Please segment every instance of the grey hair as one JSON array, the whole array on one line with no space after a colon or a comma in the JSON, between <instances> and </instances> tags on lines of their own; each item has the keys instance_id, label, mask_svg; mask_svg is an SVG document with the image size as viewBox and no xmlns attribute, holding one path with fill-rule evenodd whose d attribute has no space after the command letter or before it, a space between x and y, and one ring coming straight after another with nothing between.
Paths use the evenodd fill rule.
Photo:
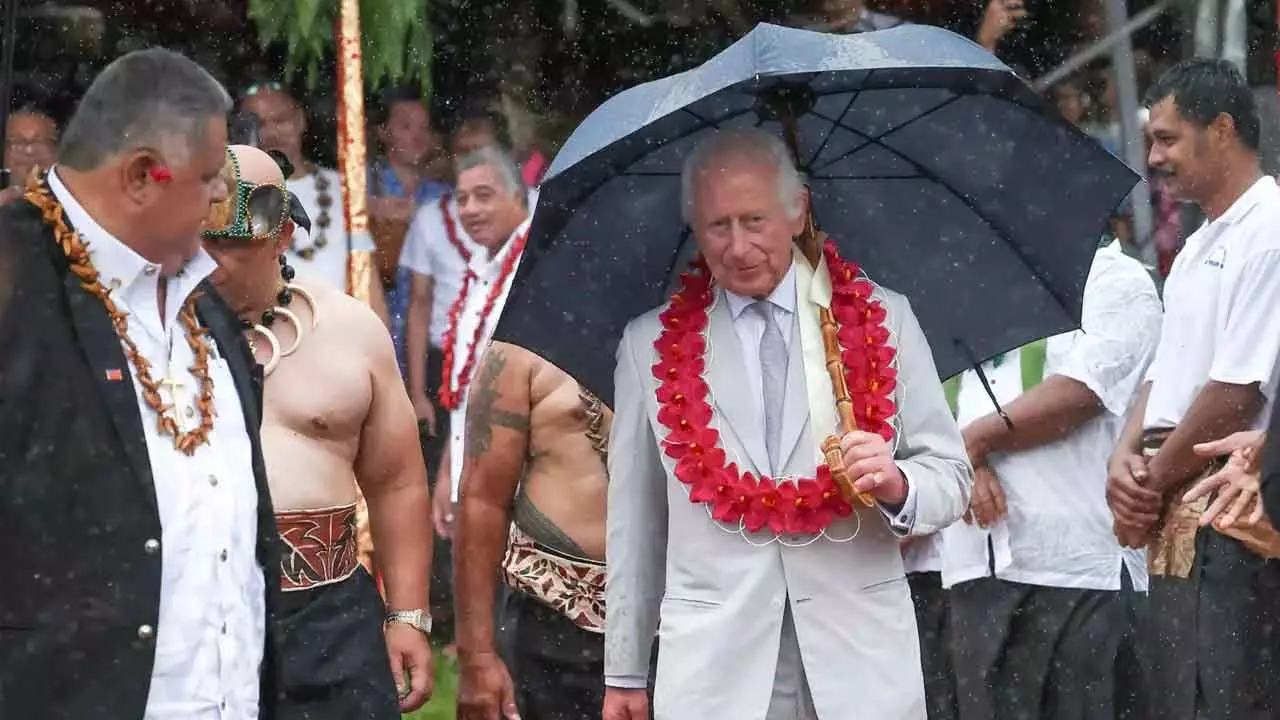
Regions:
<instances>
[{"instance_id":1,"label":"grey hair","mask_svg":"<svg viewBox=\"0 0 1280 720\"><path fill-rule=\"evenodd\" d=\"M489 166L497 172L507 192L520 198L523 203L527 191L520 171L510 154L496 146L486 145L458 158L455 162L455 175L459 175L464 171L483 166Z\"/></svg>"},{"instance_id":2,"label":"grey hair","mask_svg":"<svg viewBox=\"0 0 1280 720\"><path fill-rule=\"evenodd\" d=\"M161 48L151 48L129 53L112 62L96 78L86 92L62 135L57 162L79 171L93 170L111 158L124 152L143 147L157 148L175 139L186 140L182 150L187 151L204 136L209 119L224 119L233 106L227 90L206 70L181 54Z\"/></svg>"},{"instance_id":3,"label":"grey hair","mask_svg":"<svg viewBox=\"0 0 1280 720\"><path fill-rule=\"evenodd\" d=\"M695 201L695 184L698 174L709 170L712 163L734 157L769 165L776 170L779 197L790 217L794 219L802 212L803 206L801 202L804 183L788 148L778 136L757 128L741 128L728 130L717 130L700 140L684 161L681 176L682 217L686 223L690 223Z\"/></svg>"}]
</instances>

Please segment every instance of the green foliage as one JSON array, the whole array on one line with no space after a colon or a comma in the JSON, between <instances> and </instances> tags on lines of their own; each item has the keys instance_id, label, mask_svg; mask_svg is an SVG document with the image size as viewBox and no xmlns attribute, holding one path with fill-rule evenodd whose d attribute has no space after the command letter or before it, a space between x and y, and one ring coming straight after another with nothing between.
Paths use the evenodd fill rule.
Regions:
<instances>
[{"instance_id":1,"label":"green foliage","mask_svg":"<svg viewBox=\"0 0 1280 720\"><path fill-rule=\"evenodd\" d=\"M457 661L436 650L434 660L436 675L436 681L432 699L417 712L403 716L403 720L455 720L458 677Z\"/></svg>"},{"instance_id":2,"label":"green foliage","mask_svg":"<svg viewBox=\"0 0 1280 720\"><path fill-rule=\"evenodd\" d=\"M360 0L362 57L366 85L375 91L388 83L415 82L422 88L424 96L429 94L434 42L424 0ZM249 0L249 18L257 25L260 42L264 48L276 42L283 42L286 53L285 73L288 77L305 70L308 87L316 86L319 64L334 51L339 0Z\"/></svg>"}]
</instances>

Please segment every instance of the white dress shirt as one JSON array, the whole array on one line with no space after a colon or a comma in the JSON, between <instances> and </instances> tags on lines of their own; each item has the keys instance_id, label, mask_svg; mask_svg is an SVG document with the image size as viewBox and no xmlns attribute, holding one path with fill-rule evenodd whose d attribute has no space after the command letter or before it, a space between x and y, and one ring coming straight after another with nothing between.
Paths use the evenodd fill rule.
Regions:
<instances>
[{"instance_id":1,"label":"white dress shirt","mask_svg":"<svg viewBox=\"0 0 1280 720\"><path fill-rule=\"evenodd\" d=\"M218 355L216 343L208 338L216 415L209 441L189 457L176 450L172 436L158 434L156 413L146 404L132 363L121 369L132 374L153 477L163 536L147 541L147 552L161 551L162 569L158 626L140 626L138 636L155 641L156 653L144 720L251 720L259 716L259 674L265 638L265 580L256 558L258 498L253 474L251 442L228 363ZM53 172L48 180L69 221L88 246L90 257L117 307L128 315L128 333L142 355L150 362L154 379L178 378L184 383L174 394L166 384L161 394L178 409L178 421L183 432L201 421L195 405L200 386L188 369L195 361L178 314L185 300L216 265L202 250L176 277L169 279L165 307L158 306L160 270L97 224Z\"/></svg>"},{"instance_id":2,"label":"white dress shirt","mask_svg":"<svg viewBox=\"0 0 1280 720\"><path fill-rule=\"evenodd\" d=\"M1165 314L1161 342L1146 378L1152 382L1144 422L1146 428L1172 428L1180 422L1206 381L1245 385L1258 382L1267 401L1252 423L1253 428L1263 428L1275 399L1277 358L1280 352L1280 189L1272 177L1263 176L1218 219L1203 225L1189 237L1174 262L1164 288Z\"/></svg>"},{"instance_id":3,"label":"white dress shirt","mask_svg":"<svg viewBox=\"0 0 1280 720\"><path fill-rule=\"evenodd\" d=\"M332 169L318 167L314 173L300 177L296 176L286 181L286 188L297 196L308 215L312 226L310 233L299 226L294 231L293 247L301 249L313 246L313 237L322 233L327 242L324 248L318 248L310 260L304 259L291 249L284 252L288 262L301 273L324 280L343 293L347 292L348 260L348 235L345 220L340 173ZM319 228L321 213L316 175L323 176L328 182L327 195L332 199L327 208L328 227ZM370 235L352 236L350 251L371 251L375 249Z\"/></svg>"},{"instance_id":4,"label":"white dress shirt","mask_svg":"<svg viewBox=\"0 0 1280 720\"><path fill-rule=\"evenodd\" d=\"M473 258L488 252L483 246L471 239L462 226L457 213L456 195L450 193L445 203L455 231L454 235L460 247L450 242L441 207L441 199L435 199L420 206L407 232L398 263L416 274L433 279L429 340L432 347L441 348L447 327L449 309L461 290L462 281L469 264L468 257Z\"/></svg>"},{"instance_id":5,"label":"white dress shirt","mask_svg":"<svg viewBox=\"0 0 1280 720\"><path fill-rule=\"evenodd\" d=\"M767 328L763 317L756 313L745 311L758 300L725 290L724 294L732 317L735 331L739 339L751 395L759 411L761 437L766 437L765 426L763 371L760 356L760 345ZM767 298L790 358L797 303L796 269L794 263L777 286ZM915 488L908 477L908 492L902 507L896 514L891 513L880 505L881 511L896 531L907 532L911 529L915 514ZM818 429L814 429L815 439L826 436Z\"/></svg>"},{"instance_id":6,"label":"white dress shirt","mask_svg":"<svg viewBox=\"0 0 1280 720\"><path fill-rule=\"evenodd\" d=\"M502 266L515 247L515 239L528 230L531 216L519 226L495 256L491 260L486 251L473 254L470 269L476 276L469 285L467 295L459 315L451 368L452 388L458 388L462 383L461 374L468 357L472 339L478 326L483 322L475 359L460 404L450 413L450 476L453 502L458 501L465 450L465 420L471 387L470 382L474 377L500 317L519 266L518 258L512 270L503 280L503 284L488 315L482 318L481 313L491 292L501 273Z\"/></svg>"},{"instance_id":7,"label":"white dress shirt","mask_svg":"<svg viewBox=\"0 0 1280 720\"><path fill-rule=\"evenodd\" d=\"M1019 452L991 454L989 460L1007 499L1008 515L988 531L959 521L941 532L942 573L944 587L990 575L990 540L996 577L1014 582L1053 587L1116 590L1121 588L1121 565L1127 568L1136 590L1144 591L1148 585L1144 552L1122 548L1114 537L1112 518L1105 499L1108 460L1158 343L1161 318L1160 299L1147 271L1113 244L1098 251L1086 283L1081 330L1054 336L1047 341L1044 376L1060 375L1082 383L1100 400L1104 411L1064 439ZM990 360L983 365L993 393L1003 406L1023 393L1019 351L1007 353L997 368ZM974 370L962 375L958 398L958 421L962 427L995 410Z\"/></svg>"},{"instance_id":8,"label":"white dress shirt","mask_svg":"<svg viewBox=\"0 0 1280 720\"><path fill-rule=\"evenodd\" d=\"M441 199L435 199L420 206L407 232L398 263L416 274L433 279L432 306L429 342L433 347L440 348L448 325L448 311L461 289L463 277L469 265L468 256L473 258L486 252L483 246L471 239L461 224L455 194L451 193L447 196L446 206L454 227L457 241L465 251L466 255L450 241L441 209ZM530 209L536 206L537 191L530 189L526 200Z\"/></svg>"}]
</instances>

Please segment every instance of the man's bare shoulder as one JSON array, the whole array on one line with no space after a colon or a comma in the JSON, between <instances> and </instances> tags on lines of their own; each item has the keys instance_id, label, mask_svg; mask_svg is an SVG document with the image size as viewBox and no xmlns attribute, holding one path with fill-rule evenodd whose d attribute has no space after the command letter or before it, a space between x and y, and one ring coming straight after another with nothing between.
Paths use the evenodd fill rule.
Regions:
<instances>
[{"instance_id":1,"label":"man's bare shoulder","mask_svg":"<svg viewBox=\"0 0 1280 720\"><path fill-rule=\"evenodd\" d=\"M491 342L486 352L486 358L491 356L501 361L504 372L529 374L533 373L540 365L549 364L538 355L523 347L502 341L495 341Z\"/></svg>"},{"instance_id":2,"label":"man's bare shoulder","mask_svg":"<svg viewBox=\"0 0 1280 720\"><path fill-rule=\"evenodd\" d=\"M302 279L298 284L311 295L316 302L321 319L320 327L332 341L341 341L346 347L373 353L387 353L394 357L394 346L389 331L374 311L365 303L341 291L322 281Z\"/></svg>"}]
</instances>

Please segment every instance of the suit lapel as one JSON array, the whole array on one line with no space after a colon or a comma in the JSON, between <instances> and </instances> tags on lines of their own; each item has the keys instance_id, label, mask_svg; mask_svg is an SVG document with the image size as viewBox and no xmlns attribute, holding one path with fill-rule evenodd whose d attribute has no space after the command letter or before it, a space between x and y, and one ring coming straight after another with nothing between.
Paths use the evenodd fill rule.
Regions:
<instances>
[{"instance_id":1,"label":"suit lapel","mask_svg":"<svg viewBox=\"0 0 1280 720\"><path fill-rule=\"evenodd\" d=\"M236 318L206 282L201 284L196 291L199 295L196 305L198 317L216 343L220 355L227 363L235 385L235 389L240 399L246 425L257 444L256 432L261 423L262 376L260 366L252 362Z\"/></svg>"},{"instance_id":2,"label":"suit lapel","mask_svg":"<svg viewBox=\"0 0 1280 720\"><path fill-rule=\"evenodd\" d=\"M741 471L753 470L757 473L767 473L770 466L764 439L762 416L750 393L743 390L746 370L739 339L733 325L731 314L722 291L718 291L717 301L710 314L708 331L710 341L707 375L714 403L719 412L719 428L722 434L727 430L731 430L747 453L753 468L740 467ZM744 460L730 455L730 460Z\"/></svg>"},{"instance_id":3,"label":"suit lapel","mask_svg":"<svg viewBox=\"0 0 1280 720\"><path fill-rule=\"evenodd\" d=\"M124 354L120 340L105 309L98 298L85 291L75 275L68 272L64 277L64 292L81 351L98 387L134 473L147 490L144 494L151 508L156 510L154 481L145 434L132 375L133 370Z\"/></svg>"},{"instance_id":4,"label":"suit lapel","mask_svg":"<svg viewBox=\"0 0 1280 720\"><path fill-rule=\"evenodd\" d=\"M780 465L779 474L788 467L792 456L809 420L807 387L804 372L804 359L800 335L800 322L798 316L793 319L791 337L789 345L788 362L779 452ZM802 305L797 302L797 313Z\"/></svg>"}]
</instances>

